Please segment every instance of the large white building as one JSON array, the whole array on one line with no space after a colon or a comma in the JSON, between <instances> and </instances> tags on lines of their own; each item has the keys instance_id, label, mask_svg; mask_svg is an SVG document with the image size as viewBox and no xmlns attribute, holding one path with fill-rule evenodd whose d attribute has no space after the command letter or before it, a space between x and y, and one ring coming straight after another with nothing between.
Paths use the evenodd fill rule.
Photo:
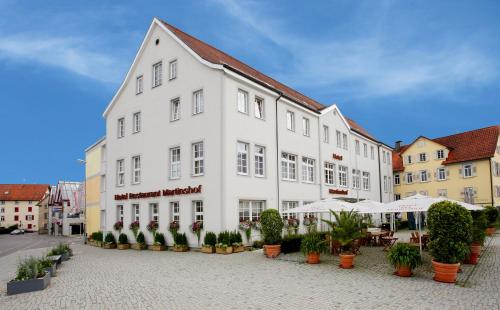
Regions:
<instances>
[{"instance_id":1,"label":"large white building","mask_svg":"<svg viewBox=\"0 0 500 310\"><path fill-rule=\"evenodd\" d=\"M196 237L189 232L189 226L196 220L204 220L204 231L236 230L241 219L256 220L263 209L276 207L286 218L288 209L316 200L333 197L368 199L385 202L392 200L392 179L391 148L379 142L353 121L344 117L336 105L326 107L263 74L209 45L158 19L154 19L123 83L105 111L106 127L105 164L102 178L104 202L101 206L101 228L110 231L117 220L123 220L126 233L131 221L138 220L148 242L152 241L151 235L146 232L146 226L151 219L159 220L160 231L167 232L169 223L175 219L180 221L180 231L186 232L192 246L197 246ZM169 245L173 239L166 233Z\"/></svg>"}]
</instances>

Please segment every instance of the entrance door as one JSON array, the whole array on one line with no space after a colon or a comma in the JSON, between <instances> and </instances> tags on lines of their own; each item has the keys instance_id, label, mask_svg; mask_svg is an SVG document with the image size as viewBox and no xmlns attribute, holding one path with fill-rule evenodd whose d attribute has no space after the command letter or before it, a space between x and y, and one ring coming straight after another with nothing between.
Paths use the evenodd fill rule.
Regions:
<instances>
[{"instance_id":1,"label":"entrance door","mask_svg":"<svg viewBox=\"0 0 500 310\"><path fill-rule=\"evenodd\" d=\"M71 225L71 234L73 235L77 234L81 234L81 225L79 224L73 224L75 225Z\"/></svg>"}]
</instances>

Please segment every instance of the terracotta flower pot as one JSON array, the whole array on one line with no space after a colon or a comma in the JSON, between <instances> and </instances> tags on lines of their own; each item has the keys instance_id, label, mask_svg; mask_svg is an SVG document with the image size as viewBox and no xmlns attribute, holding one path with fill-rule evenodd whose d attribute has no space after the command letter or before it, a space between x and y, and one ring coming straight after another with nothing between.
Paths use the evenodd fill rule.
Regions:
<instances>
[{"instance_id":1,"label":"terracotta flower pot","mask_svg":"<svg viewBox=\"0 0 500 310\"><path fill-rule=\"evenodd\" d=\"M481 245L477 244L472 244L470 247L470 253L469 258L464 262L467 264L471 264L476 265L478 260L479 255L481 250Z\"/></svg>"},{"instance_id":2,"label":"terracotta flower pot","mask_svg":"<svg viewBox=\"0 0 500 310\"><path fill-rule=\"evenodd\" d=\"M307 255L307 263L310 264L318 264L320 261L320 254L316 252L312 252Z\"/></svg>"},{"instance_id":3,"label":"terracotta flower pot","mask_svg":"<svg viewBox=\"0 0 500 310\"><path fill-rule=\"evenodd\" d=\"M434 269L435 274L434 279L435 281L447 283L454 283L456 282L458 270L460 266L460 263L452 264L448 264L437 262L434 260L432 260L432 264Z\"/></svg>"},{"instance_id":4,"label":"terracotta flower pot","mask_svg":"<svg viewBox=\"0 0 500 310\"><path fill-rule=\"evenodd\" d=\"M355 255L353 254L340 254L340 263L339 267L345 269L350 269L354 267L353 262Z\"/></svg>"},{"instance_id":5,"label":"terracotta flower pot","mask_svg":"<svg viewBox=\"0 0 500 310\"><path fill-rule=\"evenodd\" d=\"M496 229L495 227L490 227L486 228L486 233L488 236L492 236L495 233Z\"/></svg>"},{"instance_id":6,"label":"terracotta flower pot","mask_svg":"<svg viewBox=\"0 0 500 310\"><path fill-rule=\"evenodd\" d=\"M403 277L410 277L412 274L411 268L408 266L398 266L396 272L394 273L398 276Z\"/></svg>"},{"instance_id":7,"label":"terracotta flower pot","mask_svg":"<svg viewBox=\"0 0 500 310\"><path fill-rule=\"evenodd\" d=\"M267 258L275 258L280 255L281 251L281 245L277 244L279 245L264 245L265 249L265 254Z\"/></svg>"}]
</instances>

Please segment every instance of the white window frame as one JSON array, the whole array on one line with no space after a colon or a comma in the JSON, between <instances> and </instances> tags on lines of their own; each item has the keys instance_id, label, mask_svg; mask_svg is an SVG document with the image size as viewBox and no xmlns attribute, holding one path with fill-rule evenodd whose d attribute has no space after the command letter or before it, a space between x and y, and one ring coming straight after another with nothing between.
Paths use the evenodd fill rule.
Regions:
<instances>
[{"instance_id":1,"label":"white window frame","mask_svg":"<svg viewBox=\"0 0 500 310\"><path fill-rule=\"evenodd\" d=\"M325 160L324 165L324 170L325 184L328 185L334 186L336 182L335 183L336 177L336 173L335 164L330 162L326 162Z\"/></svg>"},{"instance_id":2,"label":"white window frame","mask_svg":"<svg viewBox=\"0 0 500 310\"><path fill-rule=\"evenodd\" d=\"M447 189L438 189L437 192L437 196L440 197L448 197L447 193Z\"/></svg>"},{"instance_id":3,"label":"white window frame","mask_svg":"<svg viewBox=\"0 0 500 310\"><path fill-rule=\"evenodd\" d=\"M296 208L299 206L299 202L297 201L282 201L282 207L281 214L283 219L297 218L296 217L296 213L290 213L289 210Z\"/></svg>"},{"instance_id":4,"label":"white window frame","mask_svg":"<svg viewBox=\"0 0 500 310\"><path fill-rule=\"evenodd\" d=\"M297 163L297 156L289 153L283 152L282 151L281 158L281 170L282 168L281 174L282 180L289 181L296 181L297 179L297 173L296 169Z\"/></svg>"},{"instance_id":5,"label":"white window frame","mask_svg":"<svg viewBox=\"0 0 500 310\"><path fill-rule=\"evenodd\" d=\"M141 112L137 112L133 114L133 134L141 132Z\"/></svg>"},{"instance_id":6,"label":"white window frame","mask_svg":"<svg viewBox=\"0 0 500 310\"><path fill-rule=\"evenodd\" d=\"M126 118L122 117L117 120L117 138L123 138L125 135L125 119Z\"/></svg>"},{"instance_id":7,"label":"white window frame","mask_svg":"<svg viewBox=\"0 0 500 310\"><path fill-rule=\"evenodd\" d=\"M413 164L412 160L412 156L411 155L407 155L405 156L406 162L406 164Z\"/></svg>"},{"instance_id":8,"label":"white window frame","mask_svg":"<svg viewBox=\"0 0 500 310\"><path fill-rule=\"evenodd\" d=\"M445 154L444 149L440 149L436 151L436 159L443 159L445 158Z\"/></svg>"},{"instance_id":9,"label":"white window frame","mask_svg":"<svg viewBox=\"0 0 500 310\"><path fill-rule=\"evenodd\" d=\"M371 146L370 149L370 157L373 161L375 157L374 155L375 151L374 146Z\"/></svg>"},{"instance_id":10,"label":"white window frame","mask_svg":"<svg viewBox=\"0 0 500 310\"><path fill-rule=\"evenodd\" d=\"M360 155L360 142L359 140L355 140L355 153L356 155ZM384 157L384 161L385 163L385 159Z\"/></svg>"},{"instance_id":11,"label":"white window frame","mask_svg":"<svg viewBox=\"0 0 500 310\"><path fill-rule=\"evenodd\" d=\"M143 92L143 75L141 75L136 77L136 95L142 94Z\"/></svg>"},{"instance_id":12,"label":"white window frame","mask_svg":"<svg viewBox=\"0 0 500 310\"><path fill-rule=\"evenodd\" d=\"M149 203L150 215L150 221L154 221L158 222L159 220L159 204L156 202L152 203Z\"/></svg>"},{"instance_id":13,"label":"white window frame","mask_svg":"<svg viewBox=\"0 0 500 310\"><path fill-rule=\"evenodd\" d=\"M405 174L406 183L409 184L413 184L414 182L414 180L413 173L410 172Z\"/></svg>"},{"instance_id":14,"label":"white window frame","mask_svg":"<svg viewBox=\"0 0 500 310\"><path fill-rule=\"evenodd\" d=\"M179 201L171 201L169 204L172 217L171 216L172 221L177 221L179 224L180 222L180 205Z\"/></svg>"},{"instance_id":15,"label":"white window frame","mask_svg":"<svg viewBox=\"0 0 500 310\"><path fill-rule=\"evenodd\" d=\"M193 113L191 114L195 115L200 114L204 112L204 98L203 89L199 89L199 90L193 92Z\"/></svg>"},{"instance_id":16,"label":"white window frame","mask_svg":"<svg viewBox=\"0 0 500 310\"><path fill-rule=\"evenodd\" d=\"M177 179L181 178L181 150L180 146L176 146L169 149L170 169L169 178L172 179Z\"/></svg>"},{"instance_id":17,"label":"white window frame","mask_svg":"<svg viewBox=\"0 0 500 310\"><path fill-rule=\"evenodd\" d=\"M302 126L303 136L305 136L310 137L310 120L308 118L304 117L302 119Z\"/></svg>"},{"instance_id":18,"label":"white window frame","mask_svg":"<svg viewBox=\"0 0 500 310\"><path fill-rule=\"evenodd\" d=\"M446 168L441 167L437 169L437 180L439 181L443 181L447 179L447 175ZM441 171L442 173L443 179L441 176Z\"/></svg>"},{"instance_id":19,"label":"white window frame","mask_svg":"<svg viewBox=\"0 0 500 310\"><path fill-rule=\"evenodd\" d=\"M427 170L421 170L420 173L420 182L422 183L429 182L428 174Z\"/></svg>"},{"instance_id":20,"label":"white window frame","mask_svg":"<svg viewBox=\"0 0 500 310\"><path fill-rule=\"evenodd\" d=\"M152 70L153 74L152 75L152 88L154 88L162 85L162 61L160 61L154 64L153 63Z\"/></svg>"},{"instance_id":21,"label":"white window frame","mask_svg":"<svg viewBox=\"0 0 500 310\"><path fill-rule=\"evenodd\" d=\"M140 204L138 203L134 203L130 206L132 206L132 222L136 221L140 221Z\"/></svg>"},{"instance_id":22,"label":"white window frame","mask_svg":"<svg viewBox=\"0 0 500 310\"><path fill-rule=\"evenodd\" d=\"M338 148L342 148L342 136L341 132L337 130L336 133L336 145Z\"/></svg>"},{"instance_id":23,"label":"white window frame","mask_svg":"<svg viewBox=\"0 0 500 310\"><path fill-rule=\"evenodd\" d=\"M265 200L239 200L238 212L239 220L240 222L245 221L260 221L260 215L265 209Z\"/></svg>"},{"instance_id":24,"label":"white window frame","mask_svg":"<svg viewBox=\"0 0 500 310\"><path fill-rule=\"evenodd\" d=\"M325 143L329 143L329 127L327 125L323 125L323 142Z\"/></svg>"},{"instance_id":25,"label":"white window frame","mask_svg":"<svg viewBox=\"0 0 500 310\"><path fill-rule=\"evenodd\" d=\"M338 181L339 187L348 187L349 181L348 176L348 172L349 170L347 166L339 165L338 168L338 173L339 183Z\"/></svg>"},{"instance_id":26,"label":"white window frame","mask_svg":"<svg viewBox=\"0 0 500 310\"><path fill-rule=\"evenodd\" d=\"M387 160L386 153L383 149L382 152L383 163L387 163Z\"/></svg>"},{"instance_id":27,"label":"white window frame","mask_svg":"<svg viewBox=\"0 0 500 310\"><path fill-rule=\"evenodd\" d=\"M469 178L474 176L473 171L473 165L471 164L464 164L462 167L462 174L463 178ZM467 171L470 171L468 174Z\"/></svg>"},{"instance_id":28,"label":"white window frame","mask_svg":"<svg viewBox=\"0 0 500 310\"><path fill-rule=\"evenodd\" d=\"M368 145L365 143L363 143L363 154L365 158L368 158Z\"/></svg>"},{"instance_id":29,"label":"white window frame","mask_svg":"<svg viewBox=\"0 0 500 310\"><path fill-rule=\"evenodd\" d=\"M400 185L400 180L401 182L400 178L400 174L395 174L394 177L394 185Z\"/></svg>"},{"instance_id":30,"label":"white window frame","mask_svg":"<svg viewBox=\"0 0 500 310\"><path fill-rule=\"evenodd\" d=\"M237 144L237 174L240 175L249 175L249 157L250 147L249 143L238 141Z\"/></svg>"},{"instance_id":31,"label":"white window frame","mask_svg":"<svg viewBox=\"0 0 500 310\"><path fill-rule=\"evenodd\" d=\"M342 136L342 148L346 150L348 150L348 138L347 134L343 133Z\"/></svg>"},{"instance_id":32,"label":"white window frame","mask_svg":"<svg viewBox=\"0 0 500 310\"><path fill-rule=\"evenodd\" d=\"M315 179L315 160L311 158L306 157L302 157L302 181L305 183L314 183Z\"/></svg>"},{"instance_id":33,"label":"white window frame","mask_svg":"<svg viewBox=\"0 0 500 310\"><path fill-rule=\"evenodd\" d=\"M291 131L295 132L295 113L291 111L287 110L286 113L286 120L287 128L290 132Z\"/></svg>"},{"instance_id":34,"label":"white window frame","mask_svg":"<svg viewBox=\"0 0 500 310\"><path fill-rule=\"evenodd\" d=\"M116 182L116 186L124 186L125 184L125 163L124 159L118 159L116 163L116 175L117 177Z\"/></svg>"},{"instance_id":35,"label":"white window frame","mask_svg":"<svg viewBox=\"0 0 500 310\"><path fill-rule=\"evenodd\" d=\"M170 111L171 115L170 116L170 121L175 121L180 120L181 116L181 106L180 97L179 97L172 99L170 102L171 106Z\"/></svg>"},{"instance_id":36,"label":"white window frame","mask_svg":"<svg viewBox=\"0 0 500 310\"><path fill-rule=\"evenodd\" d=\"M424 153L419 153L419 162L426 162L427 160L427 153L423 152Z\"/></svg>"},{"instance_id":37,"label":"white window frame","mask_svg":"<svg viewBox=\"0 0 500 310\"><path fill-rule=\"evenodd\" d=\"M385 176L383 178L383 183L384 193L388 193L388 178L389 177Z\"/></svg>"},{"instance_id":38,"label":"white window frame","mask_svg":"<svg viewBox=\"0 0 500 310\"><path fill-rule=\"evenodd\" d=\"M169 81L176 79L177 75L177 59L176 59L169 62Z\"/></svg>"},{"instance_id":39,"label":"white window frame","mask_svg":"<svg viewBox=\"0 0 500 310\"><path fill-rule=\"evenodd\" d=\"M203 200L194 200L192 201L193 219L194 221L199 222L197 221L203 222L204 220L204 209Z\"/></svg>"},{"instance_id":40,"label":"white window frame","mask_svg":"<svg viewBox=\"0 0 500 310\"><path fill-rule=\"evenodd\" d=\"M132 184L140 184L141 182L141 156L139 155L135 156L134 155L131 159L132 169Z\"/></svg>"},{"instance_id":41,"label":"white window frame","mask_svg":"<svg viewBox=\"0 0 500 310\"><path fill-rule=\"evenodd\" d=\"M370 180L370 173L366 171L363 171L362 174L362 186L363 190L370 190L371 183Z\"/></svg>"},{"instance_id":42,"label":"white window frame","mask_svg":"<svg viewBox=\"0 0 500 310\"><path fill-rule=\"evenodd\" d=\"M361 189L361 174L360 170L356 169L352 169L352 188L357 189Z\"/></svg>"},{"instance_id":43,"label":"white window frame","mask_svg":"<svg viewBox=\"0 0 500 310\"><path fill-rule=\"evenodd\" d=\"M256 118L263 120L265 119L265 102L263 98L256 96L255 95L254 102L254 113Z\"/></svg>"},{"instance_id":44,"label":"white window frame","mask_svg":"<svg viewBox=\"0 0 500 310\"><path fill-rule=\"evenodd\" d=\"M205 155L205 148L203 140L198 142L192 143L192 175L195 176L200 176L204 175L205 171L205 161L204 163Z\"/></svg>"},{"instance_id":45,"label":"white window frame","mask_svg":"<svg viewBox=\"0 0 500 310\"><path fill-rule=\"evenodd\" d=\"M237 108L238 112L245 114L248 114L248 100L249 96L248 92L241 89L238 89L237 98Z\"/></svg>"},{"instance_id":46,"label":"white window frame","mask_svg":"<svg viewBox=\"0 0 500 310\"><path fill-rule=\"evenodd\" d=\"M254 165L255 169L254 174L257 177L265 177L266 173L266 149L264 146L256 145L254 147Z\"/></svg>"}]
</instances>

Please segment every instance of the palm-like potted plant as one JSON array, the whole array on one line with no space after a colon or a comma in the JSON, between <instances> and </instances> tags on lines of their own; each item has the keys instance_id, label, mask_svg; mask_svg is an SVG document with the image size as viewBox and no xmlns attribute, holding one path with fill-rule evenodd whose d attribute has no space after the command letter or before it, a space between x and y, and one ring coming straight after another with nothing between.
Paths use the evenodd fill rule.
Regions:
<instances>
[{"instance_id":1,"label":"palm-like potted plant","mask_svg":"<svg viewBox=\"0 0 500 310\"><path fill-rule=\"evenodd\" d=\"M482 210L480 211L471 211L472 221L473 219L472 226L472 243L470 246L470 255L466 258L464 262L468 264L476 265L481 250L481 246L483 245L486 235L486 231L488 224L486 213Z\"/></svg>"},{"instance_id":2,"label":"palm-like potted plant","mask_svg":"<svg viewBox=\"0 0 500 310\"><path fill-rule=\"evenodd\" d=\"M320 261L320 254L325 251L326 245L320 234L315 231L311 231L305 235L302 239L300 248L302 252L307 258L307 263L312 264L318 264Z\"/></svg>"},{"instance_id":3,"label":"palm-like potted plant","mask_svg":"<svg viewBox=\"0 0 500 310\"><path fill-rule=\"evenodd\" d=\"M176 232L174 236L174 243L173 250L176 252L185 252L189 250L187 238L185 233L180 233Z\"/></svg>"},{"instance_id":4,"label":"palm-like potted plant","mask_svg":"<svg viewBox=\"0 0 500 310\"><path fill-rule=\"evenodd\" d=\"M335 222L327 220L322 220L330 226L330 232L332 239L338 241L342 247L342 251L340 254L340 268L347 269L353 268L353 263L355 255L352 251L352 244L354 240L362 237L363 235L360 230L361 220L357 212L351 211L347 212L343 210L339 213L330 210L331 214L335 217Z\"/></svg>"},{"instance_id":5,"label":"palm-like potted plant","mask_svg":"<svg viewBox=\"0 0 500 310\"><path fill-rule=\"evenodd\" d=\"M228 231L224 231L219 233L217 240L217 244L215 245L216 253L219 254L229 254L233 253L233 248L231 242L231 233Z\"/></svg>"},{"instance_id":6,"label":"palm-like potted plant","mask_svg":"<svg viewBox=\"0 0 500 310\"><path fill-rule=\"evenodd\" d=\"M469 253L469 249L472 239L472 216L468 210L456 203L448 201L443 201L434 204L429 208L427 218L427 224L429 232L429 249L430 253L433 258L432 263L435 273L434 280L441 282L450 283L456 282L457 274L461 262Z\"/></svg>"},{"instance_id":7,"label":"palm-like potted plant","mask_svg":"<svg viewBox=\"0 0 500 310\"><path fill-rule=\"evenodd\" d=\"M395 274L402 277L410 277L412 274L412 270L422 264L419 248L411 245L407 243L398 243L391 248L388 253L388 259L391 264L396 268Z\"/></svg>"},{"instance_id":8,"label":"palm-like potted plant","mask_svg":"<svg viewBox=\"0 0 500 310\"><path fill-rule=\"evenodd\" d=\"M217 242L217 237L215 233L213 232L206 232L205 236L204 237L204 242L202 246L201 250L203 253L207 253L211 254L215 252L215 246Z\"/></svg>"},{"instance_id":9,"label":"palm-like potted plant","mask_svg":"<svg viewBox=\"0 0 500 310\"><path fill-rule=\"evenodd\" d=\"M151 245L150 249L154 251L162 251L166 250L165 239L164 234L159 232L156 232L154 235L154 240L153 245Z\"/></svg>"},{"instance_id":10,"label":"palm-like potted plant","mask_svg":"<svg viewBox=\"0 0 500 310\"><path fill-rule=\"evenodd\" d=\"M104 244L104 249L112 249L116 248L116 241L114 235L110 232L108 232L105 237Z\"/></svg>"},{"instance_id":11,"label":"palm-like potted plant","mask_svg":"<svg viewBox=\"0 0 500 310\"><path fill-rule=\"evenodd\" d=\"M130 246L128 242L128 238L126 234L124 233L120 233L118 240L117 248L120 250L125 250L130 248Z\"/></svg>"},{"instance_id":12,"label":"palm-like potted plant","mask_svg":"<svg viewBox=\"0 0 500 310\"><path fill-rule=\"evenodd\" d=\"M276 209L267 209L261 213L260 219L261 227L261 231L263 236L264 244L264 249L265 255L269 258L276 258L280 254L281 250L282 233L284 225L283 221L279 213Z\"/></svg>"},{"instance_id":13,"label":"palm-like potted plant","mask_svg":"<svg viewBox=\"0 0 500 310\"><path fill-rule=\"evenodd\" d=\"M491 237L495 232L496 231L495 224L497 219L499 215L499 212L497 208L491 206L487 206L484 211L486 215L488 223L486 230L486 234Z\"/></svg>"}]
</instances>

